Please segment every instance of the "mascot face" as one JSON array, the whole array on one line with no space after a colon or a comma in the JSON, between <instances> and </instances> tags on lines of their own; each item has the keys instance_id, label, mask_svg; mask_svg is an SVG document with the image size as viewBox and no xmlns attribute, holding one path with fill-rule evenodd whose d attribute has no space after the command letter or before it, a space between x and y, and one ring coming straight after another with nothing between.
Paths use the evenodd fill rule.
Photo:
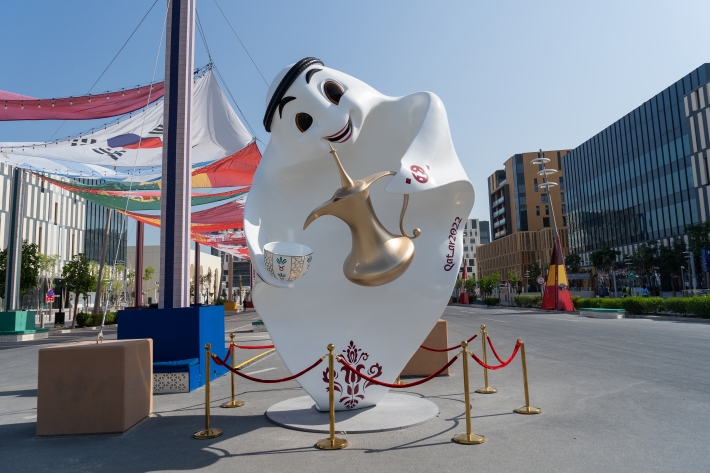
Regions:
<instances>
[{"instance_id":1,"label":"mascot face","mask_svg":"<svg viewBox=\"0 0 710 473\"><path fill-rule=\"evenodd\" d=\"M369 112L375 104L383 100L384 96L365 83L339 71L315 64L298 77L279 102L271 123L272 141L281 148L288 149L293 164L325 155L330 151L329 144L345 150L356 142ZM267 96L269 100L273 95L275 87L281 81L278 76L271 87ZM290 67L280 73L282 78Z\"/></svg>"}]
</instances>

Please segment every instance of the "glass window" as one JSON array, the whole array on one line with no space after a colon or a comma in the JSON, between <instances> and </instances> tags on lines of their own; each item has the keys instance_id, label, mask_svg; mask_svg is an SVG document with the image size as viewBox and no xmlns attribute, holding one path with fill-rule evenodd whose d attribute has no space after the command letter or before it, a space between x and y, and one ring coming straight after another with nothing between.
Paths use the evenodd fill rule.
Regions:
<instances>
[{"instance_id":1,"label":"glass window","mask_svg":"<svg viewBox=\"0 0 710 473\"><path fill-rule=\"evenodd\" d=\"M539 216L540 214L540 207L538 206L536 206L536 215Z\"/></svg>"},{"instance_id":2,"label":"glass window","mask_svg":"<svg viewBox=\"0 0 710 473\"><path fill-rule=\"evenodd\" d=\"M536 177L534 180L534 188L535 192L538 192L538 181Z\"/></svg>"},{"instance_id":3,"label":"glass window","mask_svg":"<svg viewBox=\"0 0 710 473\"><path fill-rule=\"evenodd\" d=\"M542 203L548 203L549 201L549 194L543 194L542 193L541 198Z\"/></svg>"},{"instance_id":4,"label":"glass window","mask_svg":"<svg viewBox=\"0 0 710 473\"><path fill-rule=\"evenodd\" d=\"M546 227L550 227L550 221L549 217L543 217L543 226Z\"/></svg>"},{"instance_id":5,"label":"glass window","mask_svg":"<svg viewBox=\"0 0 710 473\"><path fill-rule=\"evenodd\" d=\"M545 215L549 215L549 205L545 205Z\"/></svg>"}]
</instances>

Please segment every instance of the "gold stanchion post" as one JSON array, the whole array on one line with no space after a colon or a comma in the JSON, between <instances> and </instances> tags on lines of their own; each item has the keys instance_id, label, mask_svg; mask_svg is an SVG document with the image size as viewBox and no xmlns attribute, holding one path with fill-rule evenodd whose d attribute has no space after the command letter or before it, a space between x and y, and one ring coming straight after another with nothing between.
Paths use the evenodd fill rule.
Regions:
<instances>
[{"instance_id":1,"label":"gold stanchion post","mask_svg":"<svg viewBox=\"0 0 710 473\"><path fill-rule=\"evenodd\" d=\"M461 341L462 352L459 354L463 356L463 367L465 399L466 427L466 432L454 436L453 441L462 444L471 445L485 443L485 437L471 432L470 396L469 389L468 360L469 351L467 350L468 342L466 341Z\"/></svg>"},{"instance_id":2,"label":"gold stanchion post","mask_svg":"<svg viewBox=\"0 0 710 473\"><path fill-rule=\"evenodd\" d=\"M246 402L235 399L235 374L230 371L231 379L231 396L230 400L226 402L221 405L222 408L235 408L244 406ZM231 332L230 336L231 356L231 366L234 370L235 366L235 347L234 340L235 334Z\"/></svg>"},{"instance_id":3,"label":"gold stanchion post","mask_svg":"<svg viewBox=\"0 0 710 473\"><path fill-rule=\"evenodd\" d=\"M476 390L475 392L482 394L490 394L497 393L497 389L489 386L488 379L488 370L484 366L483 370L484 374L484 387ZM486 345L487 337L486 326L481 324L481 334L483 363L487 364L487 349Z\"/></svg>"},{"instance_id":4,"label":"gold stanchion post","mask_svg":"<svg viewBox=\"0 0 710 473\"><path fill-rule=\"evenodd\" d=\"M328 438L320 440L316 443L316 446L321 449L330 450L341 449L348 446L348 441L345 439L335 437L334 390L334 356L333 351L335 347L333 344L329 344L327 348L329 352L328 356L329 360L329 408L330 434Z\"/></svg>"},{"instance_id":5,"label":"gold stanchion post","mask_svg":"<svg viewBox=\"0 0 710 473\"><path fill-rule=\"evenodd\" d=\"M401 375L399 375L395 381L394 385L395 384L399 385L403 384L401 380Z\"/></svg>"},{"instance_id":6,"label":"gold stanchion post","mask_svg":"<svg viewBox=\"0 0 710 473\"><path fill-rule=\"evenodd\" d=\"M206 361L205 370L206 374L205 395L205 429L194 433L193 437L197 439L209 439L221 436L223 433L221 429L210 427L210 379L211 343L205 344L206 354Z\"/></svg>"},{"instance_id":7,"label":"gold stanchion post","mask_svg":"<svg viewBox=\"0 0 710 473\"><path fill-rule=\"evenodd\" d=\"M525 346L519 338L517 342L520 342L521 355L523 378L524 386L525 402L525 406L515 409L514 412L522 414L541 414L541 409L530 405L528 386L527 374L526 361L525 350Z\"/></svg>"}]
</instances>

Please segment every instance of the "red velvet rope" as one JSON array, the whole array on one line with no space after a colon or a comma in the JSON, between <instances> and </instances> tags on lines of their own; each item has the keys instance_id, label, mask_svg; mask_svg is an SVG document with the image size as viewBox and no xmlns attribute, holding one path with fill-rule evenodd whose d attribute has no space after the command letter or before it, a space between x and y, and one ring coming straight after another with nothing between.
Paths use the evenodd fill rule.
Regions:
<instances>
[{"instance_id":1,"label":"red velvet rope","mask_svg":"<svg viewBox=\"0 0 710 473\"><path fill-rule=\"evenodd\" d=\"M232 368L213 355L212 354L212 358L215 363L228 369L235 374L251 381L262 383L266 383L270 384L284 382L292 380L297 378L308 372L317 366L324 360L320 359L313 364L311 366L296 374L288 377L270 380L261 379L252 377Z\"/></svg>"},{"instance_id":2,"label":"red velvet rope","mask_svg":"<svg viewBox=\"0 0 710 473\"><path fill-rule=\"evenodd\" d=\"M424 383L439 375L454 363L459 357L455 356L446 364L436 372L429 376L411 383L395 384L386 383L370 377L358 371L345 361L342 357L338 357L338 361L350 371L355 374L372 383L390 388L394 388L398 389L403 388L413 387Z\"/></svg>"},{"instance_id":3,"label":"red velvet rope","mask_svg":"<svg viewBox=\"0 0 710 473\"><path fill-rule=\"evenodd\" d=\"M487 334L487 339L489 347L490 345L491 350L496 358L500 363L504 363L504 362L497 353L495 349L489 336Z\"/></svg>"},{"instance_id":4,"label":"red velvet rope","mask_svg":"<svg viewBox=\"0 0 710 473\"><path fill-rule=\"evenodd\" d=\"M459 345L454 346L447 348L441 349L433 348L422 345L421 344L420 348L434 352L446 352L454 350L462 347ZM474 336L467 340L467 343L469 343L473 340L479 335L475 334Z\"/></svg>"},{"instance_id":5,"label":"red velvet rope","mask_svg":"<svg viewBox=\"0 0 710 473\"><path fill-rule=\"evenodd\" d=\"M505 361L501 361L501 364L497 366L491 366L486 364L475 355L476 354L471 353L471 355L478 364L487 369L492 370L497 370L502 368L508 365L514 358L518 352L521 345L521 341L518 341L509 359Z\"/></svg>"},{"instance_id":6,"label":"red velvet rope","mask_svg":"<svg viewBox=\"0 0 710 473\"><path fill-rule=\"evenodd\" d=\"M242 349L269 349L274 348L274 345L253 346L249 346L235 345L237 344L233 345L237 348Z\"/></svg>"},{"instance_id":7,"label":"red velvet rope","mask_svg":"<svg viewBox=\"0 0 710 473\"><path fill-rule=\"evenodd\" d=\"M230 342L229 348L224 359L221 361L224 363L226 363L230 356L232 352L232 345Z\"/></svg>"}]
</instances>

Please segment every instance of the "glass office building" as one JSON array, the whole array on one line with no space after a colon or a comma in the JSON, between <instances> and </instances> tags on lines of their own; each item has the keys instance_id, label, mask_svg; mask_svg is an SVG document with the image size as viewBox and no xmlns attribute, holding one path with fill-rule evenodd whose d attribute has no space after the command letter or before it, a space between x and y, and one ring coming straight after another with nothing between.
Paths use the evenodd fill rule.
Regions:
<instances>
[{"instance_id":1,"label":"glass office building","mask_svg":"<svg viewBox=\"0 0 710 473\"><path fill-rule=\"evenodd\" d=\"M589 253L607 245L629 255L637 244L652 240L661 240L684 235L684 226L701 221L692 159L691 132L687 109L687 95L706 84L710 78L710 64L704 64L576 148L562 158L562 167L565 172L570 252L582 255L587 262Z\"/></svg>"},{"instance_id":2,"label":"glass office building","mask_svg":"<svg viewBox=\"0 0 710 473\"><path fill-rule=\"evenodd\" d=\"M100 205L87 201L86 204L86 217L84 239L84 248L83 252L87 259L100 263L108 209ZM106 257L106 265L114 265L114 260L119 264L126 264L127 227L125 228L124 217L121 213L114 211L111 216L108 245ZM96 185L99 181L92 179L78 179L79 182L91 185Z\"/></svg>"}]
</instances>

